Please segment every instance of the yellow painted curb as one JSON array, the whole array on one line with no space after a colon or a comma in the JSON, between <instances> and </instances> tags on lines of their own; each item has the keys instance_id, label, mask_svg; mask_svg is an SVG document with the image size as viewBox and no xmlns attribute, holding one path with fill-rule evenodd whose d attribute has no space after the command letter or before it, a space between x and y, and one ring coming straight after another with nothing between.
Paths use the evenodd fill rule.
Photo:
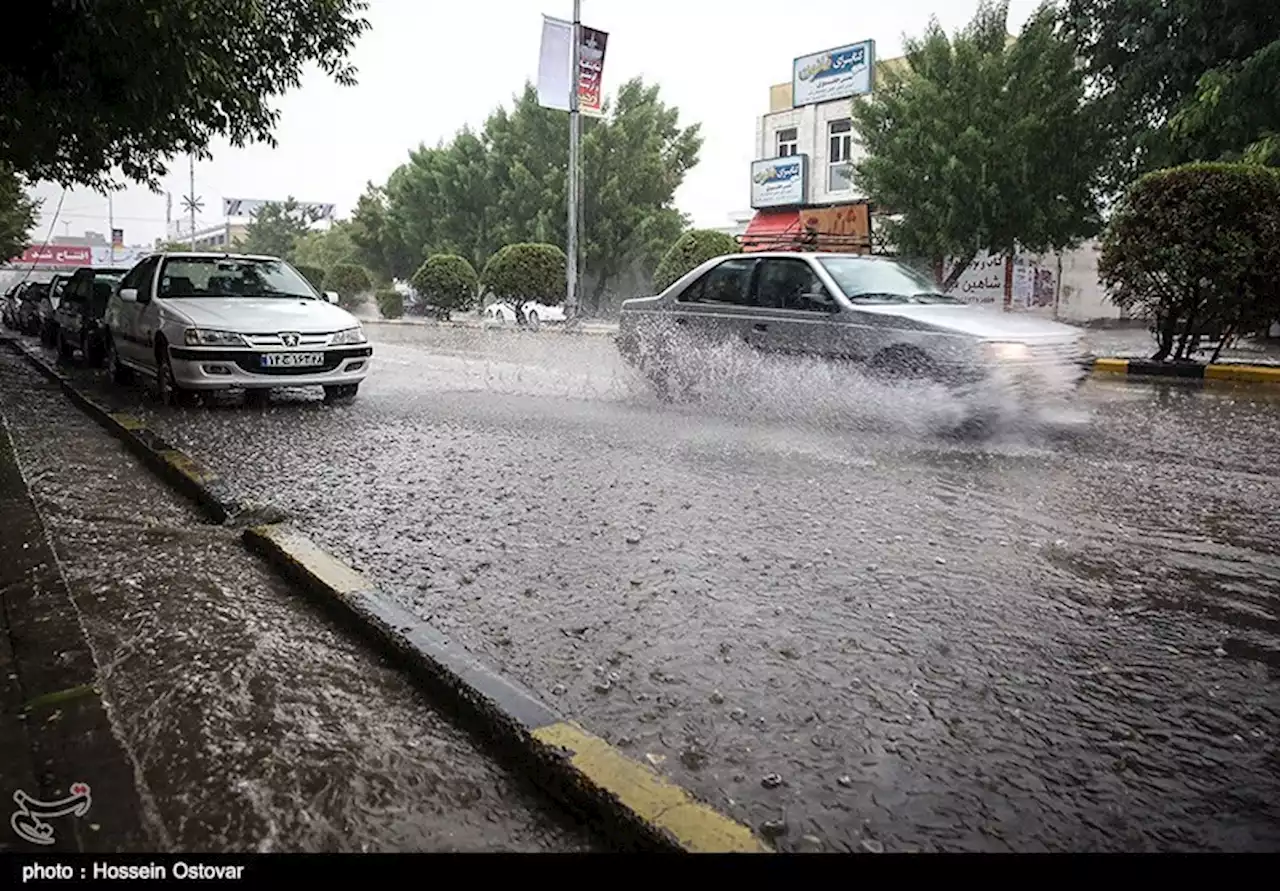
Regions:
<instances>
[{"instance_id":1,"label":"yellow painted curb","mask_svg":"<svg viewBox=\"0 0 1280 891\"><path fill-rule=\"evenodd\" d=\"M692 798L685 790L660 777L657 773L625 756L605 741L568 722L562 722L535 729L530 733L539 743L568 751L571 764L595 785L613 795L622 805L649 825L670 834L683 849L696 853L771 853L770 849L755 837L751 830Z\"/></svg>"},{"instance_id":2,"label":"yellow painted curb","mask_svg":"<svg viewBox=\"0 0 1280 891\"><path fill-rule=\"evenodd\" d=\"M1240 365L1222 365L1214 364L1205 366L1204 375L1205 379L1226 380L1280 384L1280 367L1275 367Z\"/></svg>"},{"instance_id":3,"label":"yellow painted curb","mask_svg":"<svg viewBox=\"0 0 1280 891\"><path fill-rule=\"evenodd\" d=\"M347 596L368 591L374 586L355 570L337 560L319 548L308 538L276 525L253 527L254 534L275 544L282 555L324 587L342 596Z\"/></svg>"},{"instance_id":4,"label":"yellow painted curb","mask_svg":"<svg viewBox=\"0 0 1280 891\"><path fill-rule=\"evenodd\" d=\"M216 477L191 458L180 451L170 449L159 452L161 459L172 468L183 476L201 486L205 486L214 481Z\"/></svg>"},{"instance_id":5,"label":"yellow painted curb","mask_svg":"<svg viewBox=\"0 0 1280 891\"><path fill-rule=\"evenodd\" d=\"M109 416L111 420L127 431L134 432L140 431L146 429L145 423L138 417L131 415L119 413L111 413Z\"/></svg>"},{"instance_id":6,"label":"yellow painted curb","mask_svg":"<svg viewBox=\"0 0 1280 891\"><path fill-rule=\"evenodd\" d=\"M1128 360L1108 358L1100 358L1095 360L1092 367L1094 371L1123 374L1127 373L1129 364Z\"/></svg>"}]
</instances>

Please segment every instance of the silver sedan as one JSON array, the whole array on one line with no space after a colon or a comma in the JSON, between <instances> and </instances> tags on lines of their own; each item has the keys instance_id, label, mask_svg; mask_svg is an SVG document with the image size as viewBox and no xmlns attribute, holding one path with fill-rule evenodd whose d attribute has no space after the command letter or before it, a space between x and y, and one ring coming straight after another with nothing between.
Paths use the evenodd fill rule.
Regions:
<instances>
[{"instance_id":1,"label":"silver sedan","mask_svg":"<svg viewBox=\"0 0 1280 891\"><path fill-rule=\"evenodd\" d=\"M655 297L628 300L622 306L617 343L621 352L653 382L661 394L674 397L680 389L679 358L704 343L739 342L767 354L811 356L856 363L872 374L885 378L933 380L967 390L989 382L1007 383L1023 394L1049 395L1071 391L1088 372L1082 332L1074 327L1029 315L980 308L940 293L933 280L892 259L848 254L763 252L723 256L702 264Z\"/></svg>"}]
</instances>

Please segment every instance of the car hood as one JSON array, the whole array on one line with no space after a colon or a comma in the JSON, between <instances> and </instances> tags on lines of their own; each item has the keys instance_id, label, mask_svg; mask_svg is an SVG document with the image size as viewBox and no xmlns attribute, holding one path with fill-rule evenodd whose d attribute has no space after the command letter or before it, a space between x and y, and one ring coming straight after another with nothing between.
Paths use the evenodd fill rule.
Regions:
<instances>
[{"instance_id":1,"label":"car hood","mask_svg":"<svg viewBox=\"0 0 1280 891\"><path fill-rule=\"evenodd\" d=\"M855 305L858 311L907 319L933 329L945 330L991 340L1016 339L1059 339L1080 337L1079 330L1069 325L1027 314L988 309L970 305L916 304Z\"/></svg>"},{"instance_id":2,"label":"car hood","mask_svg":"<svg viewBox=\"0 0 1280 891\"><path fill-rule=\"evenodd\" d=\"M301 299L233 297L199 297L195 298L165 298L164 305L167 310L194 326L246 334L272 334L282 332L313 333L329 333L357 326L359 321L346 310L325 301Z\"/></svg>"}]
</instances>

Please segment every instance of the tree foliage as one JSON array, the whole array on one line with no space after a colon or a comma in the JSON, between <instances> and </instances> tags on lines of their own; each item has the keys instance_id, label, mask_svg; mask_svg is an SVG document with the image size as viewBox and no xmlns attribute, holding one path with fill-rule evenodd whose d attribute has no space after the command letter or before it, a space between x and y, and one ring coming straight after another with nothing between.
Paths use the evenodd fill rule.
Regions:
<instances>
[{"instance_id":1,"label":"tree foliage","mask_svg":"<svg viewBox=\"0 0 1280 891\"><path fill-rule=\"evenodd\" d=\"M1280 315L1280 170L1256 165L1192 164L1147 174L1136 182L1123 197L1104 235L1098 272L1114 303L1152 318L1158 343L1156 360L1186 358L1197 334L1214 331L1225 337L1263 330Z\"/></svg>"},{"instance_id":2,"label":"tree foliage","mask_svg":"<svg viewBox=\"0 0 1280 891\"><path fill-rule=\"evenodd\" d=\"M36 223L39 201L30 197L23 179L4 165L0 163L0 256L6 260L21 255L28 245L30 232Z\"/></svg>"},{"instance_id":3,"label":"tree foliage","mask_svg":"<svg viewBox=\"0 0 1280 891\"><path fill-rule=\"evenodd\" d=\"M379 312L385 319L400 319L404 314L405 307L403 295L392 287L376 291L375 299Z\"/></svg>"},{"instance_id":4,"label":"tree foliage","mask_svg":"<svg viewBox=\"0 0 1280 891\"><path fill-rule=\"evenodd\" d=\"M567 122L565 113L540 107L533 86L527 85L510 109L495 110L479 133L464 128L448 144L417 148L380 188L371 184L353 214L352 236L364 264L386 277L407 278L425 255L455 253L479 269L503 245L532 241L566 247ZM697 126L680 127L678 110L662 102L658 88L636 79L623 84L603 119L584 120L582 245L584 273L595 283L584 304L595 309L611 281L636 265L650 269L686 223L674 206L674 193L696 162L702 141Z\"/></svg>"},{"instance_id":5,"label":"tree foliage","mask_svg":"<svg viewBox=\"0 0 1280 891\"><path fill-rule=\"evenodd\" d=\"M291 195L285 202L271 202L264 205L256 212L246 230L239 249L246 253L260 254L292 260L299 240L309 233L311 225L319 218L309 207L300 204Z\"/></svg>"},{"instance_id":6,"label":"tree foliage","mask_svg":"<svg viewBox=\"0 0 1280 891\"><path fill-rule=\"evenodd\" d=\"M559 247L553 244L519 243L504 247L492 256L484 267L481 279L482 288L497 300L512 305L519 319L524 317L523 307L531 302L551 306L564 302L567 285L567 258Z\"/></svg>"},{"instance_id":7,"label":"tree foliage","mask_svg":"<svg viewBox=\"0 0 1280 891\"><path fill-rule=\"evenodd\" d=\"M336 264L355 262L357 258L357 249L351 237L351 224L346 221L335 221L326 229L306 231L297 238L290 259L294 261L324 270L330 269Z\"/></svg>"},{"instance_id":8,"label":"tree foliage","mask_svg":"<svg viewBox=\"0 0 1280 891\"><path fill-rule=\"evenodd\" d=\"M312 286L318 290L323 291L325 271L323 268L294 262L293 266Z\"/></svg>"},{"instance_id":9,"label":"tree foliage","mask_svg":"<svg viewBox=\"0 0 1280 891\"><path fill-rule=\"evenodd\" d=\"M279 118L271 100L299 85L302 72L312 63L342 85L354 83L354 71L345 60L358 37L367 27L364 0L169 0L143 3L120 0L49 0L24 7L23 39L11 43L0 57L4 101L0 103L0 154L18 171L31 179L102 189L110 186L115 167L128 179L157 186L169 158L179 154L205 155L214 138L224 138L236 147L257 141L273 143L272 130Z\"/></svg>"},{"instance_id":10,"label":"tree foliage","mask_svg":"<svg viewBox=\"0 0 1280 891\"><path fill-rule=\"evenodd\" d=\"M1061 18L1084 66L1098 129L1109 149L1104 172L1108 191L1116 193L1141 173L1194 160L1236 159L1244 155L1276 161L1275 138L1280 129L1280 103L1275 100L1276 83L1280 81L1280 20L1274 0L1065 0Z\"/></svg>"},{"instance_id":11,"label":"tree foliage","mask_svg":"<svg viewBox=\"0 0 1280 891\"><path fill-rule=\"evenodd\" d=\"M740 252L740 246L733 236L713 230L695 229L682 234L662 257L654 273L654 289L658 292L664 291L680 278L703 263L718 256Z\"/></svg>"},{"instance_id":12,"label":"tree foliage","mask_svg":"<svg viewBox=\"0 0 1280 891\"><path fill-rule=\"evenodd\" d=\"M948 257L956 260L944 288L952 286L980 251L1009 255L1020 248L1038 252L1065 248L1095 233L1099 225L1095 189L1099 139L1085 108L1083 79L1075 64L1072 45L1062 37L1052 7L1043 7L1030 18L1016 42L1008 38L1007 2L983 4L970 25L951 39L935 20L921 38L905 41L906 70L887 70L884 85L865 101L854 101L853 124L867 156L854 165L853 178L879 208L902 216L884 222L885 236L902 255L923 258L940 265Z\"/></svg>"},{"instance_id":13,"label":"tree foliage","mask_svg":"<svg viewBox=\"0 0 1280 891\"><path fill-rule=\"evenodd\" d=\"M368 270L359 265L342 263L334 266L326 272L324 280L326 290L338 292L340 305L349 308L358 306L374 286Z\"/></svg>"},{"instance_id":14,"label":"tree foliage","mask_svg":"<svg viewBox=\"0 0 1280 891\"><path fill-rule=\"evenodd\" d=\"M479 287L479 278L474 268L467 259L456 255L438 254L427 259L412 277L411 284L422 300L445 318L452 312L469 309L476 301Z\"/></svg>"}]
</instances>

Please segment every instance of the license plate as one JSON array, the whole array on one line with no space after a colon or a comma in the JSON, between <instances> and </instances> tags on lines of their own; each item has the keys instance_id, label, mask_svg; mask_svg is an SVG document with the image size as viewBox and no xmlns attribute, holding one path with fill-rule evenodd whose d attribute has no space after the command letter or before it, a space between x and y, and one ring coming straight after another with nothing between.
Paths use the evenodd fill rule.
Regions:
<instances>
[{"instance_id":1,"label":"license plate","mask_svg":"<svg viewBox=\"0 0 1280 891\"><path fill-rule=\"evenodd\" d=\"M276 353L263 355L261 361L262 367L303 367L320 366L324 364L324 353Z\"/></svg>"}]
</instances>

